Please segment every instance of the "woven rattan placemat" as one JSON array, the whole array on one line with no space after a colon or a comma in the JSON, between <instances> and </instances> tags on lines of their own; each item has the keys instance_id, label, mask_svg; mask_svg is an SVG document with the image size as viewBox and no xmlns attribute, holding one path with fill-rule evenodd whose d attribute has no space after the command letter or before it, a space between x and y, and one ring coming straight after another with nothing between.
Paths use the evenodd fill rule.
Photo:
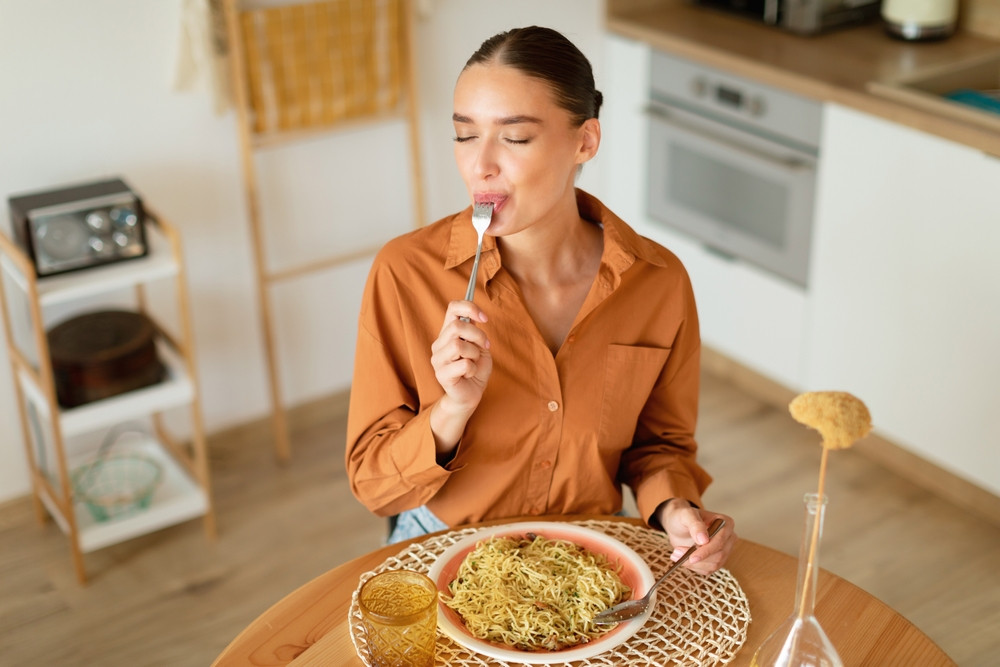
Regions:
<instances>
[{"instance_id":1,"label":"woven rattan placemat","mask_svg":"<svg viewBox=\"0 0 1000 667\"><path fill-rule=\"evenodd\" d=\"M748 602L738 583L728 570L722 569L709 576L697 575L684 568L680 568L658 588L655 609L646 624L624 643L598 656L565 665L613 667L624 665L657 665L710 666L728 664L745 641L747 629L751 619ZM447 533L412 544L371 571L363 574L353 595L349 615L352 640L363 662L369 664L361 648L367 643L359 620L358 591L367 579L384 570L404 568L426 573L439 554L460 540L476 532L471 528ZM626 544L645 560L656 578L669 568L671 549L662 532L624 522L588 520L572 523L602 532ZM436 665L460 667L513 664L473 653L438 631Z\"/></svg>"}]
</instances>

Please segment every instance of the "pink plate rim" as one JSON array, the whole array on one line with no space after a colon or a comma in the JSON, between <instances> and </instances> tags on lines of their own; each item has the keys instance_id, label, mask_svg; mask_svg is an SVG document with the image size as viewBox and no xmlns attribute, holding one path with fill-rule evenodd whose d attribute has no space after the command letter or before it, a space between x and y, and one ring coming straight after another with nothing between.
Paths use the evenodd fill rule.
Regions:
<instances>
[{"instance_id":1,"label":"pink plate rim","mask_svg":"<svg viewBox=\"0 0 1000 667\"><path fill-rule=\"evenodd\" d=\"M446 593L448 584L467 554L483 539L493 536L520 535L530 531L548 538L571 541L593 552L605 555L612 562L621 562L622 577L633 589L633 598L640 598L652 586L654 578L647 564L635 551L620 541L600 531L566 522L520 522L484 528L460 540L442 552L429 569L428 575L442 593ZM467 632L458 614L439 601L438 627L444 634L471 651L485 656L528 664L553 664L594 657L624 643L644 625L654 607L652 603L644 614L620 624L601 637L591 642L552 652L535 652L523 651L477 639Z\"/></svg>"}]
</instances>

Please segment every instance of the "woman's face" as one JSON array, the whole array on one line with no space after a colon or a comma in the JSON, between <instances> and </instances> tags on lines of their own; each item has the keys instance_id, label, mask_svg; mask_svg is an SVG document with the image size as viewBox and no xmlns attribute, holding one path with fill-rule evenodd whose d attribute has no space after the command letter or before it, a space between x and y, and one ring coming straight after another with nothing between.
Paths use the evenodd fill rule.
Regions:
<instances>
[{"instance_id":1,"label":"woman's face","mask_svg":"<svg viewBox=\"0 0 1000 667\"><path fill-rule=\"evenodd\" d=\"M578 166L596 155L601 129L596 119L590 119L580 127L572 127L570 113L558 106L547 83L524 74L512 67L494 64L476 64L464 70L458 79L454 94L455 156L459 171L474 202L494 202L494 214L489 230L490 235L502 236L521 231L550 216L576 212L574 181Z\"/></svg>"}]
</instances>

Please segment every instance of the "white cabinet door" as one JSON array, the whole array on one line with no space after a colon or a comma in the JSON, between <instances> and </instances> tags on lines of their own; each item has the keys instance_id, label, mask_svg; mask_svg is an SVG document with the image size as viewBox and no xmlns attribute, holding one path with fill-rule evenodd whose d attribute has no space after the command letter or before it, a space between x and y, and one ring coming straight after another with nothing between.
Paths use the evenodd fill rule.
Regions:
<instances>
[{"instance_id":1,"label":"white cabinet door","mask_svg":"<svg viewBox=\"0 0 1000 667\"><path fill-rule=\"evenodd\" d=\"M797 389L802 386L806 294L801 288L745 263L720 257L682 233L651 219L646 213L648 145L649 135L645 110L648 105L650 46L609 34L606 46L605 81L599 83L606 100L602 115L603 136L600 156L605 183L600 197L611 209L642 234L669 248L681 259L690 274L697 301L704 344L789 387Z\"/></svg>"},{"instance_id":2,"label":"white cabinet door","mask_svg":"<svg viewBox=\"0 0 1000 667\"><path fill-rule=\"evenodd\" d=\"M601 162L602 191L595 194L617 215L634 227L640 227L645 208L645 166L647 159L647 147L644 110L648 101L650 49L646 44L609 34L605 46L604 80L597 82L605 101L600 114L602 129L602 142L596 159Z\"/></svg>"},{"instance_id":3,"label":"white cabinet door","mask_svg":"<svg viewBox=\"0 0 1000 667\"><path fill-rule=\"evenodd\" d=\"M842 107L828 105L825 121L810 302L810 345L806 374L810 388L851 390L870 407L876 430L918 454L997 494L1000 489L1000 161L972 149Z\"/></svg>"}]
</instances>

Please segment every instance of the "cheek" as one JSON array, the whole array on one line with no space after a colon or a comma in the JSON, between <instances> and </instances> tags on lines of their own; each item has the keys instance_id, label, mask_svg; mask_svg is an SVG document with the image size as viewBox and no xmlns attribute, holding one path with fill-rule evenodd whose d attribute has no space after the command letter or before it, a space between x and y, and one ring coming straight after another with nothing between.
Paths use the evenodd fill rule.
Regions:
<instances>
[{"instance_id":1,"label":"cheek","mask_svg":"<svg viewBox=\"0 0 1000 667\"><path fill-rule=\"evenodd\" d=\"M550 186L556 183L561 183L564 179L565 169L561 161L551 154L543 154L528 162L522 162L519 171L522 180L542 186Z\"/></svg>"},{"instance_id":2,"label":"cheek","mask_svg":"<svg viewBox=\"0 0 1000 667\"><path fill-rule=\"evenodd\" d=\"M462 179L468 183L472 174L472 166L468 150L463 150L462 146L456 143L453 152L456 166Z\"/></svg>"}]
</instances>

